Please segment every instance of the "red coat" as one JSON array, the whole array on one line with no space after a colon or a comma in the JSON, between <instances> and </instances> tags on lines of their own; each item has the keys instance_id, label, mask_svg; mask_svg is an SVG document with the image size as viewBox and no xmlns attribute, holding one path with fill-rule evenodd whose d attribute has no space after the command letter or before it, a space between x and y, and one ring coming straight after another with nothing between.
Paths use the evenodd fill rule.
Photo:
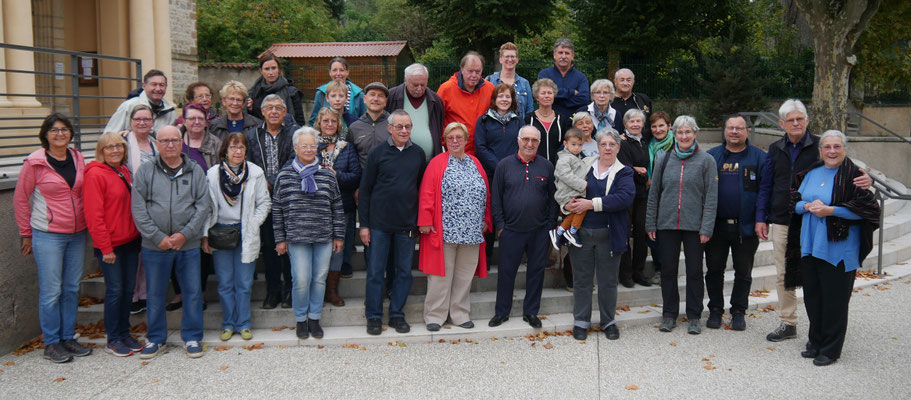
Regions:
<instances>
[{"instance_id":1,"label":"red coat","mask_svg":"<svg viewBox=\"0 0 911 400\"><path fill-rule=\"evenodd\" d=\"M85 216L88 229L93 241L93 247L98 249L104 254L112 252L114 247L128 243L138 238L140 234L134 223L131 210L131 193L118 174L106 164L94 160L86 168L83 192ZM132 185L132 178L129 170L124 164L117 168Z\"/></svg>"},{"instance_id":2,"label":"red coat","mask_svg":"<svg viewBox=\"0 0 911 400\"><path fill-rule=\"evenodd\" d=\"M427 234L422 234L420 238L419 267L425 274L445 276L445 265L443 247L442 205L441 191L443 175L448 165L449 153L444 152L431 159L424 173L419 195L419 206L417 226L433 226L433 231ZM485 233L492 231L493 225L490 207L490 194L488 178L479 160L475 156L467 155L475 164L487 188L487 197L484 221L486 225ZM479 247L479 258L478 265L475 275L482 278L487 277L485 242L482 241Z\"/></svg>"},{"instance_id":3,"label":"red coat","mask_svg":"<svg viewBox=\"0 0 911 400\"><path fill-rule=\"evenodd\" d=\"M468 127L468 138L465 150L469 155L475 155L474 137L475 125L479 117L485 113L490 107L490 103L494 88L493 84L485 80L481 79L474 91L470 93L458 86L458 71L451 78L440 86L437 93L443 101L444 109L444 129L450 122L460 122Z\"/></svg>"}]
</instances>

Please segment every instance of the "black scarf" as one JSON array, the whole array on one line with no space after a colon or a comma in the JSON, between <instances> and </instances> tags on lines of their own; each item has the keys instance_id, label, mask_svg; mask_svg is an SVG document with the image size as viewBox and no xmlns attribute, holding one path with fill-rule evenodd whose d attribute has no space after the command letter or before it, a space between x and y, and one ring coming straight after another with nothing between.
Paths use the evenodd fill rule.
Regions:
<instances>
[{"instance_id":1,"label":"black scarf","mask_svg":"<svg viewBox=\"0 0 911 400\"><path fill-rule=\"evenodd\" d=\"M219 178L221 191L227 203L233 206L238 203L238 198L243 189L248 176L246 166L246 162L243 162L238 166L234 168L239 168L237 173L227 163L223 161L219 169Z\"/></svg>"}]
</instances>

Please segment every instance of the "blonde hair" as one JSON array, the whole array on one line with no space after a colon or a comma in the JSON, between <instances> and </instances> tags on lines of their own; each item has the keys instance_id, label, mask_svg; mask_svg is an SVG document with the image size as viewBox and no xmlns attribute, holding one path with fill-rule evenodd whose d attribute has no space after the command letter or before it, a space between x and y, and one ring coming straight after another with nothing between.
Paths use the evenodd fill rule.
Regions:
<instances>
[{"instance_id":1,"label":"blonde hair","mask_svg":"<svg viewBox=\"0 0 911 400\"><path fill-rule=\"evenodd\" d=\"M102 134L97 141L95 153L95 160L102 162L106 162L103 149L109 145L122 145L123 158L120 164L126 164L128 160L128 145L126 141L118 132L109 131Z\"/></svg>"},{"instance_id":2,"label":"blonde hair","mask_svg":"<svg viewBox=\"0 0 911 400\"><path fill-rule=\"evenodd\" d=\"M457 129L463 131L463 139L468 140L468 131L467 126L463 124L458 122L450 122L445 128L442 137L444 142L448 136L448 134Z\"/></svg>"},{"instance_id":3,"label":"blonde hair","mask_svg":"<svg viewBox=\"0 0 911 400\"><path fill-rule=\"evenodd\" d=\"M223 98L229 97L228 96L233 93L240 93L245 100L249 92L246 87L243 83L235 80L231 80L226 82L219 92L220 97Z\"/></svg>"}]
</instances>

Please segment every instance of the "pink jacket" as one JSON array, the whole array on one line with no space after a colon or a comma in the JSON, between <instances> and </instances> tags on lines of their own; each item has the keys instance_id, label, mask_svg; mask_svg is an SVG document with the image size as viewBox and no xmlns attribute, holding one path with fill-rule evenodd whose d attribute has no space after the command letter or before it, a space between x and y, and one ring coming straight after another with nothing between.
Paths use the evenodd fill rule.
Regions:
<instances>
[{"instance_id":1,"label":"pink jacket","mask_svg":"<svg viewBox=\"0 0 911 400\"><path fill-rule=\"evenodd\" d=\"M86 229L83 205L84 159L81 153L74 149L68 149L72 154L77 170L75 183L72 189L47 161L44 148L35 151L27 157L20 172L14 196L14 206L20 237L31 237L33 228L46 232L59 233L76 233Z\"/></svg>"}]
</instances>

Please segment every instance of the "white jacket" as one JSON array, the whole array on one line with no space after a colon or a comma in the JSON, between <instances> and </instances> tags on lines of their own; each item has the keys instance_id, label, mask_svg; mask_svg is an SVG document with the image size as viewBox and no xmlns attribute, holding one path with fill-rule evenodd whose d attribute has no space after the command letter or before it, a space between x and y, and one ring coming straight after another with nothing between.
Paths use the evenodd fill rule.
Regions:
<instances>
[{"instance_id":1,"label":"white jacket","mask_svg":"<svg viewBox=\"0 0 911 400\"><path fill-rule=\"evenodd\" d=\"M261 168L250 162L246 162L246 166L249 176L241 196L242 205L241 226L241 262L250 263L256 261L260 250L260 227L271 210L271 201L263 171ZM222 196L219 180L219 173L220 163L207 170L207 177L209 185L209 192L212 202L212 211L205 227L203 236L208 236L208 230L217 223L220 201L217 196Z\"/></svg>"},{"instance_id":2,"label":"white jacket","mask_svg":"<svg viewBox=\"0 0 911 400\"><path fill-rule=\"evenodd\" d=\"M104 129L104 132L112 131L117 132L125 131L131 129L130 120L130 114L135 106L141 104L150 106L150 102L145 92L144 90L136 97L128 99L121 103L117 109L112 115ZM174 105L162 99L163 107L159 115L153 115L154 120L152 130L152 136L165 126L174 125L177 119L177 117Z\"/></svg>"}]
</instances>

